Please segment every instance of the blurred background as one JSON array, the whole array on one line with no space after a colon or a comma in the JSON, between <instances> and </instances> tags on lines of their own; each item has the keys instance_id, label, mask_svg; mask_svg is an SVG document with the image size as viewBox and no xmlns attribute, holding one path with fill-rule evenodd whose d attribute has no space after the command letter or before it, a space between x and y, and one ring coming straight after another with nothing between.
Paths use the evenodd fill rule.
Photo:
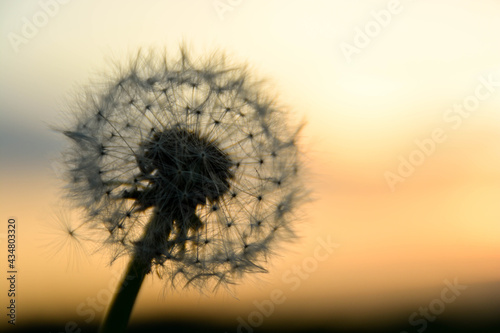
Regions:
<instances>
[{"instance_id":1,"label":"blurred background","mask_svg":"<svg viewBox=\"0 0 500 333\"><path fill-rule=\"evenodd\" d=\"M202 295L196 291L172 290L166 282L149 277L142 289L132 317L131 330L139 332L190 331L239 332L295 331L312 332L500 332L500 68L500 2L491 0L477 1L341 0L327 1L201 0L197 1L57 0L9 0L0 2L0 205L1 331L90 332L96 329L123 269L123 261L109 266L108 258L63 233L65 226L79 217L61 205L58 156L65 144L64 138L50 130L50 125L57 124L80 88L141 47L165 48L177 56L179 42L185 42L196 56L223 49L237 62L248 62L260 78L266 78L297 120L304 119L309 123L301 135L309 172L307 179L314 200L304 208L297 229L301 239L283 249L271 262L269 274L247 278L229 292L223 289L214 294ZM7 324L7 218L17 218L17 325Z\"/></svg>"}]
</instances>

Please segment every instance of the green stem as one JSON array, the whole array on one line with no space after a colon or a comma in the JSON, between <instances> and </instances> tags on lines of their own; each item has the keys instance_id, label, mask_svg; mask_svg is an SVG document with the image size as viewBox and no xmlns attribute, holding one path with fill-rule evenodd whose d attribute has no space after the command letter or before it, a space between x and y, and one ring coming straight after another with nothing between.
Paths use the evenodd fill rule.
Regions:
<instances>
[{"instance_id":1,"label":"green stem","mask_svg":"<svg viewBox=\"0 0 500 333\"><path fill-rule=\"evenodd\" d=\"M141 259L140 261L136 254L131 261L124 277L120 284L119 289L111 303L108 312L101 325L99 332L102 333L124 333L126 330L133 307L144 278L148 271L148 267L150 264Z\"/></svg>"}]
</instances>

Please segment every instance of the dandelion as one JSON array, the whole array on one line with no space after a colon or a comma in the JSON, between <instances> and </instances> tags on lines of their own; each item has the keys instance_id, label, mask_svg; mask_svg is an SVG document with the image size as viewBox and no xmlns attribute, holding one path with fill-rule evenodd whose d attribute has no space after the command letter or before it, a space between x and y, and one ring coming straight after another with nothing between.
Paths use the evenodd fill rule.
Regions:
<instances>
[{"instance_id":1,"label":"dandelion","mask_svg":"<svg viewBox=\"0 0 500 333\"><path fill-rule=\"evenodd\" d=\"M214 56L208 60L192 60L182 48L179 58L171 60L164 54L139 52L126 68L96 88L88 88L71 110L73 122L61 131L72 143L64 155L69 195L85 211L84 227L101 232L98 241L112 252L112 262L122 256L130 256L131 260L121 287L117 293L101 328L102 332L120 332L125 329L136 297L145 276L153 272L173 285L195 286L202 288L233 284L245 273L266 272L264 265L277 240L291 239L294 235L291 225L296 207L304 194L299 175L300 167L296 138L299 128L291 129L287 126L286 113L264 94L259 82L253 81L245 68L228 64L224 56Z\"/></svg>"}]
</instances>

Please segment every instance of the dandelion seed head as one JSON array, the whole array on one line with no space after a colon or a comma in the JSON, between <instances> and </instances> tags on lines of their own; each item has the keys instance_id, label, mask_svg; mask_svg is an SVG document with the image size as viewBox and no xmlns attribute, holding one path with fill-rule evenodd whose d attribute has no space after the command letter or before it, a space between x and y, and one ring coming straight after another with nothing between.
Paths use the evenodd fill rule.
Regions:
<instances>
[{"instance_id":1,"label":"dandelion seed head","mask_svg":"<svg viewBox=\"0 0 500 333\"><path fill-rule=\"evenodd\" d=\"M75 218L75 212L62 207L58 207L53 210L47 223L43 225L42 231L39 236L41 241L40 245L40 249L49 260L58 260L65 264L68 270L73 270L78 269L79 264L83 262L82 259L87 258L88 250L85 246L85 241L88 235L82 232L77 218ZM64 252L64 256L60 255Z\"/></svg>"},{"instance_id":2,"label":"dandelion seed head","mask_svg":"<svg viewBox=\"0 0 500 333\"><path fill-rule=\"evenodd\" d=\"M287 125L287 113L265 96L258 81L253 80L244 67L228 64L224 56L214 56L208 61L192 60L184 49L179 59L171 59L165 54L143 52L134 57L128 67L120 68L119 75L109 78L105 85L100 84L81 95L70 111L75 119L61 131L71 142L64 154L69 196L87 213L83 227L101 231L103 236L99 241L112 251L112 261L123 255L136 255L151 263L149 270L177 285L215 286L233 283L245 273L266 272L264 265L276 242L293 238L294 213L305 195L300 175L299 150L296 143L298 130Z\"/></svg>"}]
</instances>

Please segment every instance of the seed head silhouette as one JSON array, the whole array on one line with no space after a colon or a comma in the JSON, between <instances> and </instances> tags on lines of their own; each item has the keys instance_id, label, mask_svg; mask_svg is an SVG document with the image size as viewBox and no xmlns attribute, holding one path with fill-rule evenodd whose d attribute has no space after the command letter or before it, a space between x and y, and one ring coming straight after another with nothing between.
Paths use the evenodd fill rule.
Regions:
<instances>
[{"instance_id":1,"label":"seed head silhouette","mask_svg":"<svg viewBox=\"0 0 500 333\"><path fill-rule=\"evenodd\" d=\"M141 282L145 275L153 272L173 285L194 285L203 289L234 283L245 273L266 272L265 264L277 241L293 239L294 234L292 226L296 210L304 195L297 137L300 127L288 127L288 114L266 95L260 81L253 80L245 66L229 64L225 55L214 55L206 60L193 60L182 47L180 57L171 60L166 54L139 52L128 65L102 83L87 89L69 111L73 120L62 131L71 143L64 154L69 195L86 214L82 227L100 231L102 245L112 250L112 260L127 254L132 258L129 269Z\"/></svg>"}]
</instances>

